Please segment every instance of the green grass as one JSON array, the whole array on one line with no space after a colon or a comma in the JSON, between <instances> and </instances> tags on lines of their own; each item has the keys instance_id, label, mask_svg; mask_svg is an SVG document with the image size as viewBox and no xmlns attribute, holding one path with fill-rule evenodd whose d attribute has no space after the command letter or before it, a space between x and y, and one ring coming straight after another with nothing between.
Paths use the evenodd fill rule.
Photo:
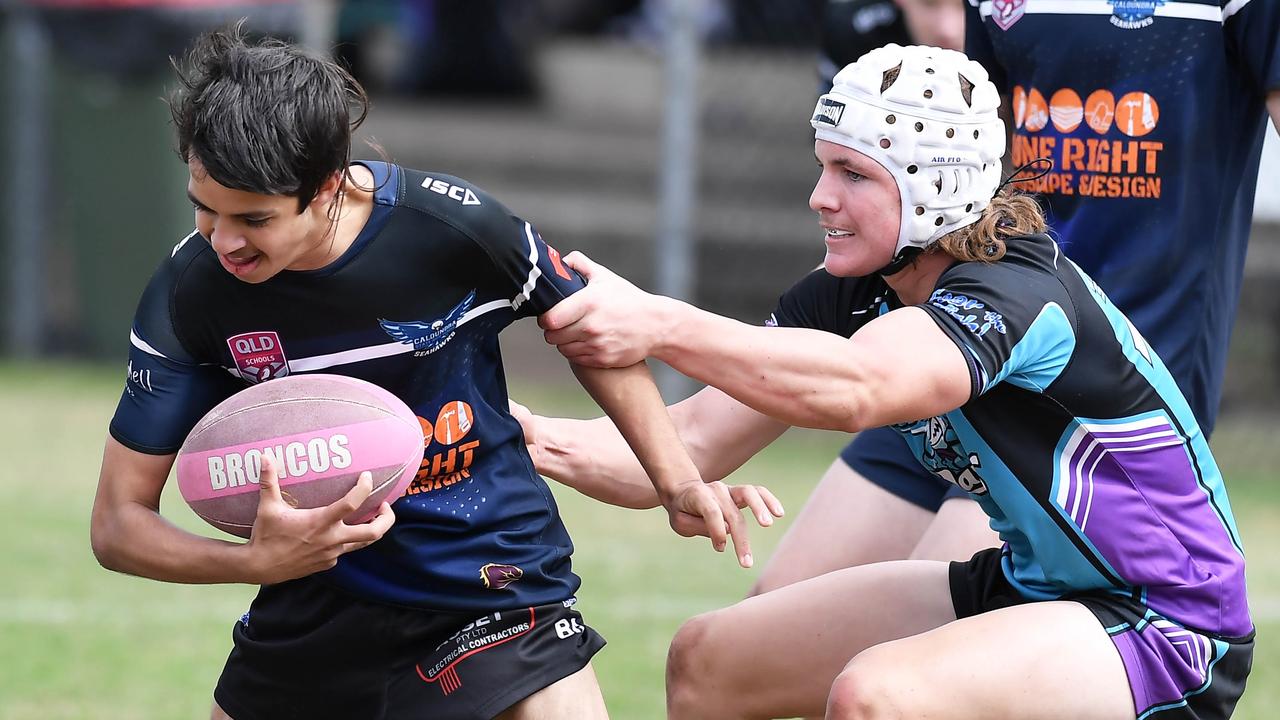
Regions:
<instances>
[{"instance_id":1,"label":"green grass","mask_svg":"<svg viewBox=\"0 0 1280 720\"><path fill-rule=\"evenodd\" d=\"M161 719L206 717L211 688L229 648L229 629L253 595L253 588L238 586L178 586L122 576L99 569L88 547L88 521L105 429L119 394L123 373L86 367L0 365L0 450L7 464L0 486L0 505L9 512L0 532L0 717L6 720L52 720L78 718ZM595 662L614 720L646 720L663 716L662 668L668 641L681 621L694 614L733 602L745 593L755 575L737 568L731 556L713 554L705 540L684 540L671 533L660 511L634 512L603 506L562 488L557 490L565 519L576 541L575 569L584 579L581 610L610 643ZM1271 549L1280 544L1280 494L1273 471L1280 463L1276 418L1224 421L1213 443L1230 485L1236 515L1250 553L1250 588L1260 639L1249 689L1235 717L1247 720L1269 720L1280 705L1280 651L1267 642L1280 628L1280 558ZM794 512L842 442L836 434L793 432L751 462L735 479L768 484ZM533 407L577 414L588 412L579 392L529 387L518 394ZM173 491L166 493L162 512L181 525L204 533L205 528ZM783 527L752 533L757 565L762 565Z\"/></svg>"}]
</instances>

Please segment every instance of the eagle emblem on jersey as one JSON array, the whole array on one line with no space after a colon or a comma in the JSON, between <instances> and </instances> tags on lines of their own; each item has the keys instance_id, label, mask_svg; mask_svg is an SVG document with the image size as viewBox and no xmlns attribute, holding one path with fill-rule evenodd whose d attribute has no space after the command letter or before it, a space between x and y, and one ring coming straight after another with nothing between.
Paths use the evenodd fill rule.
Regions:
<instances>
[{"instance_id":1,"label":"eagle emblem on jersey","mask_svg":"<svg viewBox=\"0 0 1280 720\"><path fill-rule=\"evenodd\" d=\"M991 19L1003 30L1007 30L1025 15L1026 5L1031 0L992 0L991 11Z\"/></svg>"},{"instance_id":2,"label":"eagle emblem on jersey","mask_svg":"<svg viewBox=\"0 0 1280 720\"><path fill-rule=\"evenodd\" d=\"M949 482L968 492L979 495L988 494L988 489L978 470L982 467L977 453L968 453L961 444L950 422L945 415L911 423L895 425L894 429L905 435L914 452L927 469Z\"/></svg>"},{"instance_id":3,"label":"eagle emblem on jersey","mask_svg":"<svg viewBox=\"0 0 1280 720\"><path fill-rule=\"evenodd\" d=\"M466 313L473 306L477 293L473 289L462 301L441 318L431 320L402 322L379 319L380 326L390 337L399 342L413 346L417 357L428 355L437 351L449 342L456 333L456 329Z\"/></svg>"},{"instance_id":4,"label":"eagle emblem on jersey","mask_svg":"<svg viewBox=\"0 0 1280 720\"><path fill-rule=\"evenodd\" d=\"M1113 15L1110 20L1113 25L1125 29L1136 29L1146 27L1154 23L1153 15L1158 7L1165 5L1166 0L1107 0L1113 8Z\"/></svg>"},{"instance_id":5,"label":"eagle emblem on jersey","mask_svg":"<svg viewBox=\"0 0 1280 720\"><path fill-rule=\"evenodd\" d=\"M226 339L233 360L241 378L253 384L289 375L289 365L278 334L273 331L259 331L239 334Z\"/></svg>"}]
</instances>

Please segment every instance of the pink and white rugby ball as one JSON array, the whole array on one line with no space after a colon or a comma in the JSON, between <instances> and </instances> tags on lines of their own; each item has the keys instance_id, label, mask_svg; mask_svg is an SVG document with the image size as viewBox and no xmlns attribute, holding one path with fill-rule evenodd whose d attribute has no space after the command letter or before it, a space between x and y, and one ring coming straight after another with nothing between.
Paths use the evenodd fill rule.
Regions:
<instances>
[{"instance_id":1,"label":"pink and white rugby ball","mask_svg":"<svg viewBox=\"0 0 1280 720\"><path fill-rule=\"evenodd\" d=\"M285 500L297 509L326 506L346 495L364 470L373 474L373 491L366 501L344 521L353 524L371 519L383 501L394 502L407 490L423 458L424 442L422 424L406 404L388 391L365 381L336 375L314 374L287 376L249 387L216 406L192 429L176 457L177 477L182 495L195 513L214 526L231 534L248 538L256 516L259 497L259 476L263 455L271 455Z\"/></svg>"}]
</instances>

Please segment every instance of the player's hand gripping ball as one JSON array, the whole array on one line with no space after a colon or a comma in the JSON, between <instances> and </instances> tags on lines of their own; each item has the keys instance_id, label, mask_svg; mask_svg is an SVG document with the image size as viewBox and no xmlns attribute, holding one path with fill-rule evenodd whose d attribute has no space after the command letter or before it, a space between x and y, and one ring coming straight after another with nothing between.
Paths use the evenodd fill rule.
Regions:
<instances>
[{"instance_id":1,"label":"player's hand gripping ball","mask_svg":"<svg viewBox=\"0 0 1280 720\"><path fill-rule=\"evenodd\" d=\"M422 462L424 442L421 424L408 406L390 392L365 381L336 375L312 374L278 378L243 390L213 408L192 430L177 455L177 477L181 493L195 513L219 529L244 538L250 537L259 501L258 480L264 454L271 456L284 500L297 508L324 507L345 496L364 470L372 473L373 489L366 501L344 520L351 525L373 518L382 502L393 502L404 493Z\"/></svg>"}]
</instances>

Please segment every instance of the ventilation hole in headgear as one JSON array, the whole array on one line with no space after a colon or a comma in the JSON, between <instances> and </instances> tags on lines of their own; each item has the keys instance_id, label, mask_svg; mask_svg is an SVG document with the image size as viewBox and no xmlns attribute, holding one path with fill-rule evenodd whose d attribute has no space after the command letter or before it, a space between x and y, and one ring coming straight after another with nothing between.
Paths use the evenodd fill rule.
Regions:
<instances>
[{"instance_id":1,"label":"ventilation hole in headgear","mask_svg":"<svg viewBox=\"0 0 1280 720\"><path fill-rule=\"evenodd\" d=\"M925 74L934 74L935 72L933 68L926 68L925 72L927 73Z\"/></svg>"},{"instance_id":2,"label":"ventilation hole in headgear","mask_svg":"<svg viewBox=\"0 0 1280 720\"><path fill-rule=\"evenodd\" d=\"M884 149L888 149L891 145L891 141L887 138L882 138L879 142L880 147Z\"/></svg>"},{"instance_id":3,"label":"ventilation hole in headgear","mask_svg":"<svg viewBox=\"0 0 1280 720\"><path fill-rule=\"evenodd\" d=\"M962 96L968 106L972 107L972 90L976 86L962 74L957 73L960 83Z\"/></svg>"},{"instance_id":4,"label":"ventilation hole in headgear","mask_svg":"<svg viewBox=\"0 0 1280 720\"><path fill-rule=\"evenodd\" d=\"M915 210L915 214L918 216L924 214L925 210L922 206L917 206Z\"/></svg>"},{"instance_id":5,"label":"ventilation hole in headgear","mask_svg":"<svg viewBox=\"0 0 1280 720\"><path fill-rule=\"evenodd\" d=\"M924 128L924 124L920 122L916 122L914 127L917 132L922 132Z\"/></svg>"},{"instance_id":6,"label":"ventilation hole in headgear","mask_svg":"<svg viewBox=\"0 0 1280 720\"><path fill-rule=\"evenodd\" d=\"M954 128L948 128L946 131L946 136L949 138L954 138L955 132Z\"/></svg>"},{"instance_id":7,"label":"ventilation hole in headgear","mask_svg":"<svg viewBox=\"0 0 1280 720\"><path fill-rule=\"evenodd\" d=\"M899 76L901 69L903 63L899 63L898 65L883 72L882 85L880 90L882 94L895 83Z\"/></svg>"},{"instance_id":8,"label":"ventilation hole in headgear","mask_svg":"<svg viewBox=\"0 0 1280 720\"><path fill-rule=\"evenodd\" d=\"M896 116L890 113L885 119L887 124L896 124Z\"/></svg>"},{"instance_id":9,"label":"ventilation hole in headgear","mask_svg":"<svg viewBox=\"0 0 1280 720\"><path fill-rule=\"evenodd\" d=\"M977 130L975 130L973 134L975 140L979 138L979 131Z\"/></svg>"},{"instance_id":10,"label":"ventilation hole in headgear","mask_svg":"<svg viewBox=\"0 0 1280 720\"><path fill-rule=\"evenodd\" d=\"M923 93L924 98L929 99L933 97L933 91L930 89L925 89Z\"/></svg>"},{"instance_id":11,"label":"ventilation hole in headgear","mask_svg":"<svg viewBox=\"0 0 1280 720\"><path fill-rule=\"evenodd\" d=\"M968 203L966 206L966 212L971 212L973 208L973 203Z\"/></svg>"},{"instance_id":12,"label":"ventilation hole in headgear","mask_svg":"<svg viewBox=\"0 0 1280 720\"><path fill-rule=\"evenodd\" d=\"M934 184L937 193L941 195L942 185L942 175L939 171L933 184Z\"/></svg>"},{"instance_id":13,"label":"ventilation hole in headgear","mask_svg":"<svg viewBox=\"0 0 1280 720\"><path fill-rule=\"evenodd\" d=\"M908 166L906 170L908 174L915 174L918 170L918 166L913 164Z\"/></svg>"},{"instance_id":14,"label":"ventilation hole in headgear","mask_svg":"<svg viewBox=\"0 0 1280 720\"><path fill-rule=\"evenodd\" d=\"M935 226L942 226L944 221L942 217L940 216L936 218L935 222Z\"/></svg>"},{"instance_id":15,"label":"ventilation hole in headgear","mask_svg":"<svg viewBox=\"0 0 1280 720\"><path fill-rule=\"evenodd\" d=\"M960 173L958 169L954 169L953 172L955 180L955 184L953 187L953 191L957 191L960 187L961 184Z\"/></svg>"}]
</instances>

